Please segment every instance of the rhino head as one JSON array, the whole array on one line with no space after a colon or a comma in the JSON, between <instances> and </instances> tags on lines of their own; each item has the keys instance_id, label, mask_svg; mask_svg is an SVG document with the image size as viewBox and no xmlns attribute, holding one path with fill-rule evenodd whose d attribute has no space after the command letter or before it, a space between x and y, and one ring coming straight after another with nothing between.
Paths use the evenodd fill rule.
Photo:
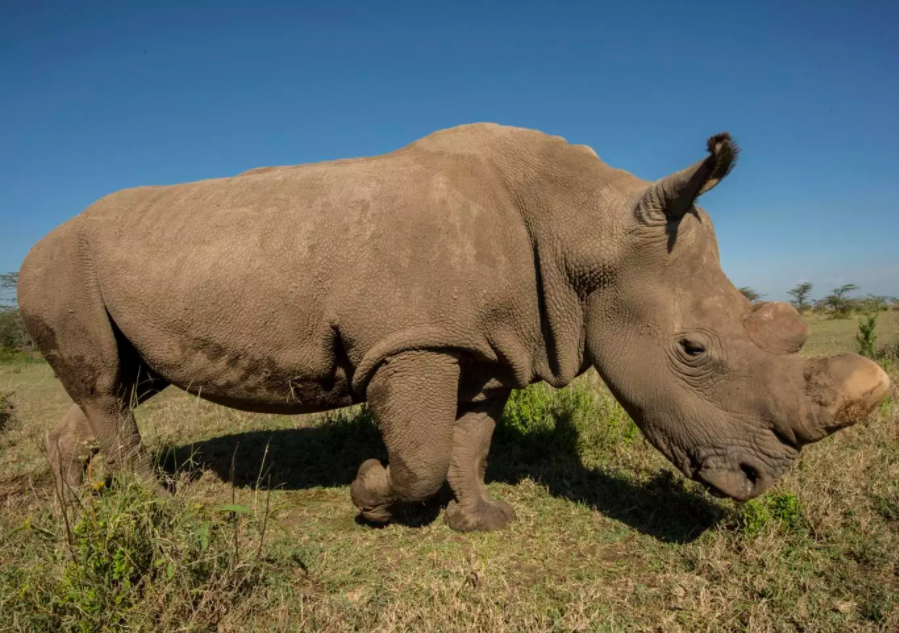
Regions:
<instances>
[{"instance_id":1,"label":"rhino head","mask_svg":"<svg viewBox=\"0 0 899 633\"><path fill-rule=\"evenodd\" d=\"M661 180L635 188L631 195L626 261L615 272L616 282L587 299L585 345L589 360L653 445L688 477L703 482L712 494L746 501L767 490L796 459L802 447L864 418L887 394L890 380L880 366L855 353L819 359L806 359L797 355L809 332L800 314L788 304L776 302L751 304L722 273L715 234L709 216L694 202L727 175L736 160L737 148L727 133L709 138L707 159Z\"/></svg>"}]
</instances>

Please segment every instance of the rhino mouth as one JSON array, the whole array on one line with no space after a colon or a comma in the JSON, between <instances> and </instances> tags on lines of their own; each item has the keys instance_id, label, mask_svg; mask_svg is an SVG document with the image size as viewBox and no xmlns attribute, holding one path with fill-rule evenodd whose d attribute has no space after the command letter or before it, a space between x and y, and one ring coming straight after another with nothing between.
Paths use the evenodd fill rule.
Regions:
<instances>
[{"instance_id":1,"label":"rhino mouth","mask_svg":"<svg viewBox=\"0 0 899 633\"><path fill-rule=\"evenodd\" d=\"M701 467L695 472L693 479L702 483L711 495L720 498L732 498L738 501L745 501L760 495L768 489L773 484L773 478L764 474L759 468L745 462L739 464L738 468L715 468Z\"/></svg>"}]
</instances>

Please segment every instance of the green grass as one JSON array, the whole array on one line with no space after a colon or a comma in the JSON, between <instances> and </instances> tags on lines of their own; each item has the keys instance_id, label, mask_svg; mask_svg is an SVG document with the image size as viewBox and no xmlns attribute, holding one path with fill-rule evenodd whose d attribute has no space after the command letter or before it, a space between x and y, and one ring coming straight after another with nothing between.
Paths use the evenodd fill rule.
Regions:
<instances>
[{"instance_id":1,"label":"green grass","mask_svg":"<svg viewBox=\"0 0 899 633\"><path fill-rule=\"evenodd\" d=\"M857 314L844 319L832 319L824 315L814 314L807 314L805 317L810 326L811 334L808 341L803 349L803 353L812 356L850 352L858 352L858 345L856 338L859 321L865 317ZM878 313L876 329L878 347L883 347L899 344L899 310L891 310Z\"/></svg>"},{"instance_id":2,"label":"green grass","mask_svg":"<svg viewBox=\"0 0 899 633\"><path fill-rule=\"evenodd\" d=\"M804 450L801 462L766 496L742 505L709 497L696 484L684 480L646 441L592 373L559 392L541 384L514 395L498 428L488 470L490 492L514 505L520 520L500 533L455 534L444 523L440 499L407 509L398 522L379 530L357 523L347 489L361 460L385 456L378 432L364 406L323 416L292 417L253 415L225 409L170 389L137 410L139 425L175 491L171 497L156 497L126 482L109 487L99 466L71 513L56 512L47 467L39 448L41 435L63 415L70 402L46 364L17 360L0 364L0 393L11 394L14 416L0 437L0 631L798 631L894 631L899 629L899 405L899 391L870 420ZM814 321L805 354L854 351L857 321ZM896 341L899 323L893 313L878 322L880 344Z\"/></svg>"}]
</instances>

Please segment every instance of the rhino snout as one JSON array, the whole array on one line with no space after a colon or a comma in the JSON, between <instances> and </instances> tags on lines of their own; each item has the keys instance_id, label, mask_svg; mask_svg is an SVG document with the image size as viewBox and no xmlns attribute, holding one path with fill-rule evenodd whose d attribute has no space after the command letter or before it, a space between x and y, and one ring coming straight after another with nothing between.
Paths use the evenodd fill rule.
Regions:
<instances>
[{"instance_id":1,"label":"rhino snout","mask_svg":"<svg viewBox=\"0 0 899 633\"><path fill-rule=\"evenodd\" d=\"M748 463L740 463L737 468L727 468L703 467L698 470L694 478L704 484L713 496L722 497L729 497L739 501L744 501L760 495L770 488L775 479L764 470Z\"/></svg>"}]
</instances>

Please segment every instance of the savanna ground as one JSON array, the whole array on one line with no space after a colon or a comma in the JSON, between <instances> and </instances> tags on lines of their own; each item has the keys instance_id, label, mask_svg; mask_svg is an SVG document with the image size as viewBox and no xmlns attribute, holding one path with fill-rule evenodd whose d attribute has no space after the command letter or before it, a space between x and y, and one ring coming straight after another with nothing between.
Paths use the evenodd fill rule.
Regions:
<instances>
[{"instance_id":1,"label":"savanna ground","mask_svg":"<svg viewBox=\"0 0 899 633\"><path fill-rule=\"evenodd\" d=\"M558 392L541 385L516 394L497 433L488 472L490 493L513 504L520 520L502 532L458 535L445 526L439 501L409 509L400 522L379 530L356 522L348 487L361 460L386 454L365 408L308 417L261 416L227 410L170 389L137 410L142 431L175 492L160 498L137 486L105 480L101 464L92 467L77 510L54 512L54 493L39 441L71 403L46 363L19 357L0 364L0 409L15 414L0 419L0 554L0 631L207 631L899 631L899 389L899 361L882 360L894 379L891 399L865 423L804 449L801 460L772 492L745 505L714 499L682 477L648 444L593 374ZM812 318L812 335L804 352L811 355L855 350L856 319L833 321ZM883 313L878 327L881 345L899 342L899 312Z\"/></svg>"}]
</instances>

